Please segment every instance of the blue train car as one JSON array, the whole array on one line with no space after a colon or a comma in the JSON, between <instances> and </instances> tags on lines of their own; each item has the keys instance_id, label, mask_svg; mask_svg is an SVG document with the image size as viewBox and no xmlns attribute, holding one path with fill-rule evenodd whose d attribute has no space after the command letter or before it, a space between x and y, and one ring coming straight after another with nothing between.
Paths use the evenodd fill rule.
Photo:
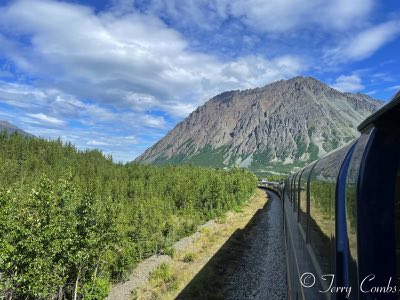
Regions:
<instances>
[{"instance_id":1,"label":"blue train car","mask_svg":"<svg viewBox=\"0 0 400 300\"><path fill-rule=\"evenodd\" d=\"M284 203L285 233L287 256L289 299L399 299L400 273L400 92L388 104L365 120L358 128L361 134L359 138L328 154L287 178L284 185L282 199Z\"/></svg>"}]
</instances>

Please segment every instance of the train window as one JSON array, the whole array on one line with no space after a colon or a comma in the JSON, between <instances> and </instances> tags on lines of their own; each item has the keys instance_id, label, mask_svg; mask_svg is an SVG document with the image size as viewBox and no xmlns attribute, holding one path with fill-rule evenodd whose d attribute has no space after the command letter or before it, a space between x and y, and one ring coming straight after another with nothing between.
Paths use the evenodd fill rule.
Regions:
<instances>
[{"instance_id":1,"label":"train window","mask_svg":"<svg viewBox=\"0 0 400 300\"><path fill-rule=\"evenodd\" d=\"M298 212L300 202L299 201L299 194L300 196L299 189L300 186L299 185L302 172L303 171L299 171L296 177L296 208Z\"/></svg>"},{"instance_id":2,"label":"train window","mask_svg":"<svg viewBox=\"0 0 400 300\"><path fill-rule=\"evenodd\" d=\"M358 286L358 262L357 227L357 190L358 174L360 165L364 151L365 151L366 145L369 139L369 134L363 134L358 140L355 146L348 170L347 174L346 183L346 217L348 246L349 248L348 257L344 259L348 262L349 278L348 278L350 286Z\"/></svg>"},{"instance_id":3,"label":"train window","mask_svg":"<svg viewBox=\"0 0 400 300\"><path fill-rule=\"evenodd\" d=\"M336 196L336 282L337 286L349 286L349 267L348 263L349 251L346 218L345 196L346 186L346 180L348 172L350 161L353 153L355 142L354 142L347 154L341 166L337 181Z\"/></svg>"},{"instance_id":4,"label":"train window","mask_svg":"<svg viewBox=\"0 0 400 300\"><path fill-rule=\"evenodd\" d=\"M293 187L294 186L293 198L293 202L294 212L295 210L296 212L298 203L297 204L298 198L298 180L300 173L301 172L299 172L294 175Z\"/></svg>"},{"instance_id":5,"label":"train window","mask_svg":"<svg viewBox=\"0 0 400 300\"><path fill-rule=\"evenodd\" d=\"M286 195L288 191L287 181L287 177L284 182L283 191L283 200L285 200L284 195Z\"/></svg>"},{"instance_id":6,"label":"train window","mask_svg":"<svg viewBox=\"0 0 400 300\"><path fill-rule=\"evenodd\" d=\"M295 175L293 175L291 179L291 203L294 207L294 196L295 190L294 183Z\"/></svg>"},{"instance_id":7,"label":"train window","mask_svg":"<svg viewBox=\"0 0 400 300\"><path fill-rule=\"evenodd\" d=\"M307 237L307 216L309 212L307 208L307 189L308 179L311 171L315 163L313 163L306 167L303 172L300 181L300 204L299 209L300 219L300 223Z\"/></svg>"},{"instance_id":8,"label":"train window","mask_svg":"<svg viewBox=\"0 0 400 300\"><path fill-rule=\"evenodd\" d=\"M296 174L294 174L292 180L292 200L293 210L295 210L295 190L296 192L295 182Z\"/></svg>"},{"instance_id":9,"label":"train window","mask_svg":"<svg viewBox=\"0 0 400 300\"><path fill-rule=\"evenodd\" d=\"M301 200L300 202L301 190L301 178L304 171L304 168L299 174L298 178L296 179L297 189L297 202L298 212L297 216L298 218L298 222L300 222L300 215L301 207L300 209Z\"/></svg>"},{"instance_id":10,"label":"train window","mask_svg":"<svg viewBox=\"0 0 400 300\"><path fill-rule=\"evenodd\" d=\"M335 273L335 250L336 246L335 239L335 219L336 191L337 177L342 163L351 145L349 144L329 154L319 160L311 172L310 177L309 199L310 207L309 223L308 224L309 239L316 258L318 262L320 271L324 274Z\"/></svg>"},{"instance_id":11,"label":"train window","mask_svg":"<svg viewBox=\"0 0 400 300\"><path fill-rule=\"evenodd\" d=\"M397 171L396 181L395 202L395 227L396 247L396 260L397 282L397 286L400 286L400 164Z\"/></svg>"}]
</instances>

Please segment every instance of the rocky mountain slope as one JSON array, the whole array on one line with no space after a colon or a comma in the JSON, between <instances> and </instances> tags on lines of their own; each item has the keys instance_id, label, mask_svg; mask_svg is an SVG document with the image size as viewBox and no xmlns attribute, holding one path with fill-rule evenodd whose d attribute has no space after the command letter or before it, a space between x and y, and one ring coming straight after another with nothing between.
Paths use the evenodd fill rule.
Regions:
<instances>
[{"instance_id":1,"label":"rocky mountain slope","mask_svg":"<svg viewBox=\"0 0 400 300\"><path fill-rule=\"evenodd\" d=\"M34 137L33 135L24 131L12 124L7 121L1 120L0 121L0 132L4 131L5 130L10 134L16 132L22 135L30 137Z\"/></svg>"},{"instance_id":2,"label":"rocky mountain slope","mask_svg":"<svg viewBox=\"0 0 400 300\"><path fill-rule=\"evenodd\" d=\"M227 167L238 165L259 172L286 172L296 166L301 166L346 143L358 135L357 125L369 115L381 107L382 102L362 94L342 93L313 78L307 77L296 77L289 80L283 80L258 88L241 91L229 91L216 96L194 111L163 138L136 159L140 162L160 164L186 162L204 166Z\"/></svg>"}]
</instances>

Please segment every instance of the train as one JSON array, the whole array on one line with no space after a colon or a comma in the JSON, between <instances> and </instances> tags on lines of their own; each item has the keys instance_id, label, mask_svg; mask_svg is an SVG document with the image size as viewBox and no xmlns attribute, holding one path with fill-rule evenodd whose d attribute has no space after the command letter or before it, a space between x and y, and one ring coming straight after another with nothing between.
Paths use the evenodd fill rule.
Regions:
<instances>
[{"instance_id":1,"label":"train","mask_svg":"<svg viewBox=\"0 0 400 300\"><path fill-rule=\"evenodd\" d=\"M283 188L284 183L282 182L278 182L268 181L264 179L262 179L258 184L258 186L259 188L263 188L271 191L275 193L281 198L282 198Z\"/></svg>"},{"instance_id":2,"label":"train","mask_svg":"<svg viewBox=\"0 0 400 300\"><path fill-rule=\"evenodd\" d=\"M283 205L284 229L287 265L288 299L399 299L400 274L400 97L400 92L390 101L358 126L360 136L342 147L331 152L286 178L280 192Z\"/></svg>"}]
</instances>

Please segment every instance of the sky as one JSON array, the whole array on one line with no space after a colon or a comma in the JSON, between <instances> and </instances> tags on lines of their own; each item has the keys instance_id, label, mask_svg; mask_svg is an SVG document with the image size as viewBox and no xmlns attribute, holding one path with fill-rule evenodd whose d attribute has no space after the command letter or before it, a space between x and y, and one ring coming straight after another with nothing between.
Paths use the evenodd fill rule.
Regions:
<instances>
[{"instance_id":1,"label":"sky","mask_svg":"<svg viewBox=\"0 0 400 300\"><path fill-rule=\"evenodd\" d=\"M22 0L16 1L0 0L0 120L6 120L35 135L51 139L60 137L64 141L71 141L80 149L95 148L112 155L115 161L127 162L132 160L161 138L192 111L212 97L224 91L260 87L272 82L297 76L312 76L341 91L364 93L387 102L400 88L400 1L356 0L195 0L81 0Z\"/></svg>"}]
</instances>

